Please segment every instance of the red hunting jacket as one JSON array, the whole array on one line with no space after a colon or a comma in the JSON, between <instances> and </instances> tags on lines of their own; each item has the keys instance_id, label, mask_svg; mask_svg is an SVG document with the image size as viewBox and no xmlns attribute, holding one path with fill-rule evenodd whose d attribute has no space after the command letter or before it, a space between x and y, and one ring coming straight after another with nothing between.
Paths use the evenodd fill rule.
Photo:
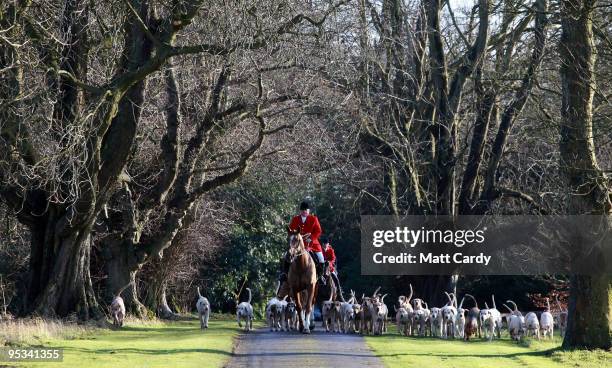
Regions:
<instances>
[{"instance_id":1,"label":"red hunting jacket","mask_svg":"<svg viewBox=\"0 0 612 368\"><path fill-rule=\"evenodd\" d=\"M298 215L293 217L289 225L290 229L294 230L300 228L300 234L303 235L310 233L311 243L304 242L307 249L316 252L322 252L322 248L319 242L319 238L322 232L321 226L317 217L313 215L308 215L304 223L302 223L301 217L302 216Z\"/></svg>"},{"instance_id":2,"label":"red hunting jacket","mask_svg":"<svg viewBox=\"0 0 612 368\"><path fill-rule=\"evenodd\" d=\"M335 272L335 267L336 257L335 252L331 245L324 251L324 256L325 260L329 262L329 268L331 272Z\"/></svg>"}]
</instances>

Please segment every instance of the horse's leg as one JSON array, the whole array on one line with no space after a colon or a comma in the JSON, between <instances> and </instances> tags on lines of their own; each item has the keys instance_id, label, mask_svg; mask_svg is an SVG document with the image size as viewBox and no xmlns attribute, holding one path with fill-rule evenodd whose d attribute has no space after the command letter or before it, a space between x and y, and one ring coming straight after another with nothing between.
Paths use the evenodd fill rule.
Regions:
<instances>
[{"instance_id":1,"label":"horse's leg","mask_svg":"<svg viewBox=\"0 0 612 368\"><path fill-rule=\"evenodd\" d=\"M310 321L312 310L314 303L314 302L316 283L315 284L311 284L308 290L307 304L306 307L306 320L308 324L308 328L304 329L306 333L310 333Z\"/></svg>"},{"instance_id":2,"label":"horse's leg","mask_svg":"<svg viewBox=\"0 0 612 368\"><path fill-rule=\"evenodd\" d=\"M298 328L301 333L304 329L304 322L302 312L302 302L301 297L299 292L293 292L293 297L295 301L297 314L298 314Z\"/></svg>"}]
</instances>

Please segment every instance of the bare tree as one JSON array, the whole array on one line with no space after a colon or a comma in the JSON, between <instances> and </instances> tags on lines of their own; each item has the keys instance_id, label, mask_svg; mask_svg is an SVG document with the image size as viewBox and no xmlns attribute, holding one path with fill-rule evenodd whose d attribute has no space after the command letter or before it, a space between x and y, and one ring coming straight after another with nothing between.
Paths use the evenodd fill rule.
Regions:
<instances>
[{"instance_id":1,"label":"bare tree","mask_svg":"<svg viewBox=\"0 0 612 368\"><path fill-rule=\"evenodd\" d=\"M0 69L3 83L12 87L2 90L0 181L0 194L31 232L31 274L27 301L29 311L44 315L66 315L75 311L82 319L100 315L89 274L91 234L96 218L118 186L127 191L125 169L133 150L147 79L163 67L170 58L198 54L206 54L219 59L248 50L269 49L279 46L284 36L307 24L316 29L335 5L320 12L321 17L316 19L287 7L278 7L272 12L264 2L253 6L214 7L220 14L209 14L201 1L152 2L137 0L124 1L110 9L82 0L65 0L60 7L42 2L40 7L31 7L31 1L18 1L2 5L2 33ZM217 71L209 109L186 146L180 164L175 143L179 143L171 132L180 125L169 120L164 146L166 168L150 198L152 204L167 199L168 208L161 220L160 231L147 238L146 245L139 247L137 265L152 255L160 255L180 229L185 217L195 200L205 193L238 177L246 170L249 161L268 133L263 113L263 87L259 82L259 98L256 105L223 107L221 93L232 71L228 65ZM216 176L194 181L196 164L210 133L224 113L238 114L245 111L252 124L254 138L225 170L219 169ZM105 45L123 40L124 44L120 54L104 52ZM273 22L262 23L255 13L276 15ZM217 25L221 14L226 14L225 21L234 21L226 27ZM36 56L34 64L19 63L27 56ZM121 20L112 16L122 13L127 15ZM153 210L154 205L146 204L145 212ZM22 103L30 94L31 104ZM60 20L56 26L53 16Z\"/></svg>"},{"instance_id":2,"label":"bare tree","mask_svg":"<svg viewBox=\"0 0 612 368\"><path fill-rule=\"evenodd\" d=\"M597 161L593 127L593 98L596 90L595 69L596 55L592 21L596 7L597 1L565 0L562 4L562 34L560 43L562 90L562 119L560 132L561 170L569 185L569 200L568 207L571 214L599 214L607 217L607 221L603 225L612 230L612 194L610 178L603 172ZM589 276L572 275L568 319L568 326L563 343L564 348L584 347L609 349L612 344L612 319L610 315L611 301L611 284L610 275L604 274Z\"/></svg>"}]
</instances>

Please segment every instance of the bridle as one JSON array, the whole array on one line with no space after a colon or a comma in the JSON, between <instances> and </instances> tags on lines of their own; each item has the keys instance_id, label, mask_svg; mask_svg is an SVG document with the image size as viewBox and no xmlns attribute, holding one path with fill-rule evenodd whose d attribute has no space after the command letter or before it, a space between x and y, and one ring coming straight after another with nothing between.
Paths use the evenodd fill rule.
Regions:
<instances>
[{"instance_id":1,"label":"bridle","mask_svg":"<svg viewBox=\"0 0 612 368\"><path fill-rule=\"evenodd\" d=\"M308 253L304 246L302 244L302 248L301 252L297 253L298 254L293 254L294 249L298 247L293 247L292 244L293 240L290 240L290 247L289 251L290 259L290 263L292 263L299 257L303 255ZM299 238L295 241L299 244ZM296 236L298 235L294 235L292 236Z\"/></svg>"}]
</instances>

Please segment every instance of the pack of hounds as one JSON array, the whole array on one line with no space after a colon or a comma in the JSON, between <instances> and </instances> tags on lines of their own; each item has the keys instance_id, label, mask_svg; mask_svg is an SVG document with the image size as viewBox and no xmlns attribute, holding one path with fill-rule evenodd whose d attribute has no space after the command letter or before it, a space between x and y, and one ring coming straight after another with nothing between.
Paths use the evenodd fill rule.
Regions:
<instances>
[{"instance_id":1,"label":"pack of hounds","mask_svg":"<svg viewBox=\"0 0 612 368\"><path fill-rule=\"evenodd\" d=\"M468 340L476 337L491 340L495 338L501 339L502 329L507 329L511 339L519 341L522 337L548 338L552 340L555 324L563 336L567 323L567 311L562 309L557 299L558 311L553 314L547 297L547 309L538 316L535 312L529 312L524 315L511 299L502 305L508 312L503 314L497 307L494 295L491 296L492 308L484 301L484 308L480 309L478 302L471 294L465 294L459 303L454 293L445 293L448 300L444 306L430 308L422 298L412 298L413 290L410 284L410 296L399 296L397 303L393 306L395 314L395 323L399 334L407 336L437 337L442 339L457 338ZM322 327L328 332L382 335L387 332L387 323L392 319L385 301L386 294L379 294L380 287L370 297L363 294L359 302L352 290L349 300L345 302L330 300L323 301L321 306L322 318ZM266 320L270 331L289 331L297 329L297 313L294 302L290 299L273 297L268 302L266 308Z\"/></svg>"},{"instance_id":2,"label":"pack of hounds","mask_svg":"<svg viewBox=\"0 0 612 368\"><path fill-rule=\"evenodd\" d=\"M524 316L512 299L501 305L509 312L504 314L497 308L494 295L491 296L492 307L484 303L485 308L480 309L477 300L471 295L466 293L458 304L456 295L445 292L448 300L444 306L430 308L426 302L419 298L413 298L413 288L410 284L410 296L399 296L394 308L396 325L399 334L407 336L438 337L443 339L458 338L466 340L475 337L491 340L495 338L501 339L501 330L506 328L511 339L519 341L522 337L548 338L552 340L555 324L563 337L567 324L567 310L562 309L557 298L558 311L553 314L547 297L547 309L538 316L535 312L528 312ZM370 297L363 294L359 302L352 290L348 301L344 302L330 299L323 301L321 306L322 326L326 332L371 334L381 335L387 332L388 321L392 318L384 301L387 294L379 294L380 286ZM266 320L270 331L288 331L297 330L298 315L295 302L286 297L281 299L274 297L268 301L265 311ZM246 331L252 330L254 317L251 290L247 288L248 300L237 305L236 317L238 326ZM198 286L196 307L201 329L208 329L211 307L207 298L202 296ZM125 286L115 296L110 306L114 326L122 327L126 313L123 300L120 295ZM466 298L470 299L472 306L463 308Z\"/></svg>"}]
</instances>

